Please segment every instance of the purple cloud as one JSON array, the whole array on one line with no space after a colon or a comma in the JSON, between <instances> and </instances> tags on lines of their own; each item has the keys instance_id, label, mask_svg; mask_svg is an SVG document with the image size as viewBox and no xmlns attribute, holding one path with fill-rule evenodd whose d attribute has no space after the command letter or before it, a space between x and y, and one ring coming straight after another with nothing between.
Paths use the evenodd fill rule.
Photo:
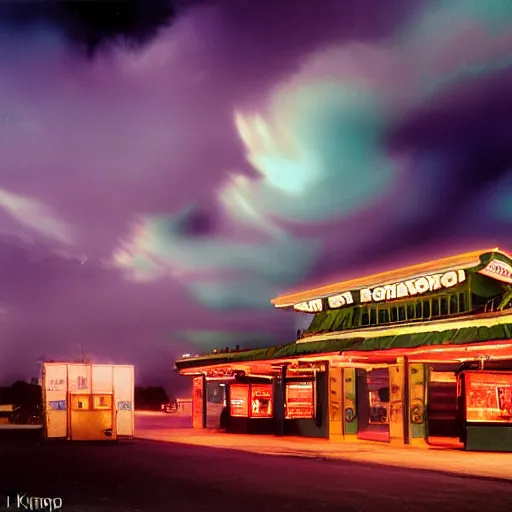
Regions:
<instances>
[{"instance_id":1,"label":"purple cloud","mask_svg":"<svg viewBox=\"0 0 512 512\"><path fill-rule=\"evenodd\" d=\"M183 352L207 350L221 338L253 345L294 340L294 316L270 308L270 296L307 282L354 276L470 248L508 243L509 212L488 206L511 165L508 144L512 15L504 3L488 0L489 9L482 12L477 1L461 0L448 9L438 2L320 2L313 10L310 2L244 2L221 0L207 3L179 2L173 24L135 52L113 36L92 61L67 42L64 30L32 25L18 33L0 28L0 126L1 163L0 168L0 327L2 331L0 369L8 379L18 375L33 376L39 357L76 359L82 350L99 361L136 363L141 380L169 379L173 358ZM243 332L258 332L258 338L241 336ZM506 190L500 204L508 203Z\"/></svg>"}]
</instances>

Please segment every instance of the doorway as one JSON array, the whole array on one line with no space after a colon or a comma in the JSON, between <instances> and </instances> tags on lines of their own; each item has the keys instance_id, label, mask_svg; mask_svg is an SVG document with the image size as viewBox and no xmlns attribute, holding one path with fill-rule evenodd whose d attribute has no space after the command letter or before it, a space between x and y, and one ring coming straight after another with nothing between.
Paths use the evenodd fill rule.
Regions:
<instances>
[{"instance_id":1,"label":"doorway","mask_svg":"<svg viewBox=\"0 0 512 512\"><path fill-rule=\"evenodd\" d=\"M357 438L363 440L389 442L390 438L389 419L390 412L389 389L389 368L375 368L373 369L356 369L356 386L358 421L358 429Z\"/></svg>"},{"instance_id":2,"label":"doorway","mask_svg":"<svg viewBox=\"0 0 512 512\"><path fill-rule=\"evenodd\" d=\"M111 394L94 395L82 394L71 394L70 423L70 439L81 441L116 440L116 431L114 427L114 419L113 398Z\"/></svg>"}]
</instances>

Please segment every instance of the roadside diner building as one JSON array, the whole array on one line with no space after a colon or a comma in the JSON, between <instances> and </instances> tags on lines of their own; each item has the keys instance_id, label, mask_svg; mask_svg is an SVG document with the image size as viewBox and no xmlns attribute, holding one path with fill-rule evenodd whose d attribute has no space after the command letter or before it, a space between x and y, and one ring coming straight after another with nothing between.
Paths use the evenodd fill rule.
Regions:
<instances>
[{"instance_id":1,"label":"roadside diner building","mask_svg":"<svg viewBox=\"0 0 512 512\"><path fill-rule=\"evenodd\" d=\"M252 350L219 353L197 357L183 357L175 362L179 374L193 376L193 426L200 428L219 426L230 432L321 437L336 441L369 441L400 444L459 446L467 450L512 451L512 258L498 249L489 249L460 255L277 297L271 301L276 308L295 310L302 319L295 343Z\"/></svg>"}]
</instances>

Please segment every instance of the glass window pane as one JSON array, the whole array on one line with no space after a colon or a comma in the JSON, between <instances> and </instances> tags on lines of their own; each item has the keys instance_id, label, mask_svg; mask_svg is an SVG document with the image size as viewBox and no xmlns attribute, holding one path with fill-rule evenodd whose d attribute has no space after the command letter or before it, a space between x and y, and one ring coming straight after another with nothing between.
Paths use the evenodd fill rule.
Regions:
<instances>
[{"instance_id":1,"label":"glass window pane","mask_svg":"<svg viewBox=\"0 0 512 512\"><path fill-rule=\"evenodd\" d=\"M448 315L449 311L448 306L448 300L446 297L442 297L444 298L441 298L441 315Z\"/></svg>"},{"instance_id":2,"label":"glass window pane","mask_svg":"<svg viewBox=\"0 0 512 512\"><path fill-rule=\"evenodd\" d=\"M386 309L379 309L378 312L378 319L379 324L382 324L389 323L389 311Z\"/></svg>"},{"instance_id":3,"label":"glass window pane","mask_svg":"<svg viewBox=\"0 0 512 512\"><path fill-rule=\"evenodd\" d=\"M423 304L423 318L430 318L430 301L424 301Z\"/></svg>"},{"instance_id":4,"label":"glass window pane","mask_svg":"<svg viewBox=\"0 0 512 512\"><path fill-rule=\"evenodd\" d=\"M370 313L370 325L376 325L377 323L377 312L376 308L371 308Z\"/></svg>"},{"instance_id":5,"label":"glass window pane","mask_svg":"<svg viewBox=\"0 0 512 512\"><path fill-rule=\"evenodd\" d=\"M390 310L390 321L393 322L394 322L398 321L398 310L396 307L392 307Z\"/></svg>"},{"instance_id":6,"label":"glass window pane","mask_svg":"<svg viewBox=\"0 0 512 512\"><path fill-rule=\"evenodd\" d=\"M369 325L369 312L368 308L364 308L362 311L361 320L361 325Z\"/></svg>"},{"instance_id":7,"label":"glass window pane","mask_svg":"<svg viewBox=\"0 0 512 512\"><path fill-rule=\"evenodd\" d=\"M459 311L461 312L466 311L466 300L465 293L460 293L459 296Z\"/></svg>"},{"instance_id":8,"label":"glass window pane","mask_svg":"<svg viewBox=\"0 0 512 512\"><path fill-rule=\"evenodd\" d=\"M458 313L458 298L456 294L452 294L450 297L450 314L454 314Z\"/></svg>"},{"instance_id":9,"label":"glass window pane","mask_svg":"<svg viewBox=\"0 0 512 512\"><path fill-rule=\"evenodd\" d=\"M400 306L398 309L398 320L401 321L405 321L406 319L406 310L404 306Z\"/></svg>"},{"instance_id":10,"label":"glass window pane","mask_svg":"<svg viewBox=\"0 0 512 512\"><path fill-rule=\"evenodd\" d=\"M415 307L412 305L408 305L407 308L407 318L408 320L412 320L415 319L416 315L415 314Z\"/></svg>"},{"instance_id":11,"label":"glass window pane","mask_svg":"<svg viewBox=\"0 0 512 512\"><path fill-rule=\"evenodd\" d=\"M433 299L432 302L432 316L439 316L440 314L440 303L439 299Z\"/></svg>"},{"instance_id":12,"label":"glass window pane","mask_svg":"<svg viewBox=\"0 0 512 512\"><path fill-rule=\"evenodd\" d=\"M423 318L422 302L418 302L416 305L416 318L419 319Z\"/></svg>"}]
</instances>

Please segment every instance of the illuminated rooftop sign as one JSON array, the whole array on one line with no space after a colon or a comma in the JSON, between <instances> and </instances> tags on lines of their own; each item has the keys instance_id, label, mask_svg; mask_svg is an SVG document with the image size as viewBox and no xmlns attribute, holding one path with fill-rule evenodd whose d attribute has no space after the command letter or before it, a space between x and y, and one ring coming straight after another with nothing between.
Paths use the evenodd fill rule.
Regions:
<instances>
[{"instance_id":1,"label":"illuminated rooftop sign","mask_svg":"<svg viewBox=\"0 0 512 512\"><path fill-rule=\"evenodd\" d=\"M512 266L500 260L494 259L487 264L485 268L478 272L482 274L500 281L512 284Z\"/></svg>"},{"instance_id":2,"label":"illuminated rooftop sign","mask_svg":"<svg viewBox=\"0 0 512 512\"><path fill-rule=\"evenodd\" d=\"M377 287L373 289L361 289L360 294L360 299L362 303L373 302L378 302L397 299L406 298L439 290L453 287L465 281L466 275L464 270L450 271L445 273L423 276L418 278L383 286Z\"/></svg>"},{"instance_id":3,"label":"illuminated rooftop sign","mask_svg":"<svg viewBox=\"0 0 512 512\"><path fill-rule=\"evenodd\" d=\"M442 273L428 275L396 283L379 286L372 289L368 288L360 289L360 303L379 302L407 298L453 287L464 282L466 278L465 270L455 270ZM512 267L494 259L481 273L486 273L495 277L496 273L500 276L496 278L512 283ZM327 298L329 309L337 309L354 303L353 292L344 292ZM317 313L323 310L323 299L315 299L294 305L294 310L309 313Z\"/></svg>"}]
</instances>

